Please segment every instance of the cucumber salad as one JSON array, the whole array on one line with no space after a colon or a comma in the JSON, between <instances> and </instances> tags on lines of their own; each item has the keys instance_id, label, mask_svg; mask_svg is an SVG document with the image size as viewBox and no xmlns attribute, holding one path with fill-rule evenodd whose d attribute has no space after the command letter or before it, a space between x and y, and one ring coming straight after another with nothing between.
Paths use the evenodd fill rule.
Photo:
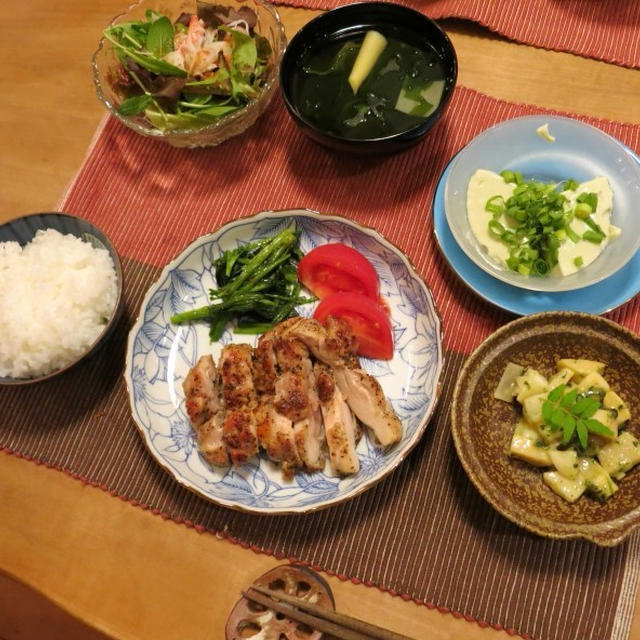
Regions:
<instances>
[{"instance_id":1,"label":"cucumber salad","mask_svg":"<svg viewBox=\"0 0 640 640\"><path fill-rule=\"evenodd\" d=\"M515 425L509 451L510 455L542 469L542 480L558 495L572 504L585 492L603 503L619 489L616 482L621 480L628 471L640 461L640 441L626 428L630 417L628 405L610 386L603 374L606 364L592 360L563 358L557 361L557 372L548 378L532 367L526 369L515 363L508 363L494 395L497 399L512 402L515 398L521 407L521 416Z\"/></svg>"},{"instance_id":2,"label":"cucumber salad","mask_svg":"<svg viewBox=\"0 0 640 640\"><path fill-rule=\"evenodd\" d=\"M122 116L140 116L157 129L164 130L200 128L242 108L259 95L270 70L271 48L268 40L254 32L257 20L255 12L249 6L238 9L198 2L196 14L182 13L173 24L167 16L150 10L146 11L146 20L126 22L109 26L104 33L105 38L114 47L120 63L110 79L113 86L124 97L117 109Z\"/></svg>"}]
</instances>

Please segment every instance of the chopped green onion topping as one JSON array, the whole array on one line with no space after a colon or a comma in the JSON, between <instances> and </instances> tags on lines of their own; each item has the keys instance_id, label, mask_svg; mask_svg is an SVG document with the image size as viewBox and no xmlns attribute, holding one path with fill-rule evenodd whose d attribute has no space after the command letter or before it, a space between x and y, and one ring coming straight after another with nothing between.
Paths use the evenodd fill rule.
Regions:
<instances>
[{"instance_id":1,"label":"chopped green onion topping","mask_svg":"<svg viewBox=\"0 0 640 640\"><path fill-rule=\"evenodd\" d=\"M581 268L583 266L584 262L582 256L578 256L574 258L574 264L577 268Z\"/></svg>"},{"instance_id":2,"label":"chopped green onion topping","mask_svg":"<svg viewBox=\"0 0 640 640\"><path fill-rule=\"evenodd\" d=\"M580 219L584 219L588 218L591 214L592 210L589 204L584 202L580 203L577 203L574 211L575 217Z\"/></svg>"},{"instance_id":3,"label":"chopped green onion topping","mask_svg":"<svg viewBox=\"0 0 640 640\"><path fill-rule=\"evenodd\" d=\"M604 236L596 231L588 230L583 233L582 238L587 241L597 244L601 243Z\"/></svg>"},{"instance_id":4,"label":"chopped green onion topping","mask_svg":"<svg viewBox=\"0 0 640 640\"><path fill-rule=\"evenodd\" d=\"M587 204L591 207L591 211L595 211L597 207L598 198L596 193L588 192L590 193L584 193L579 195L576 200L577 203L583 203Z\"/></svg>"},{"instance_id":5,"label":"chopped green onion topping","mask_svg":"<svg viewBox=\"0 0 640 640\"><path fill-rule=\"evenodd\" d=\"M506 230L503 225L496 220L493 219L488 222L489 231L493 236L499 238L497 239L502 239L504 234L505 234Z\"/></svg>"},{"instance_id":6,"label":"chopped green onion topping","mask_svg":"<svg viewBox=\"0 0 640 640\"><path fill-rule=\"evenodd\" d=\"M485 205L485 209L490 212L500 215L504 212L505 206L504 198L500 195L497 195L490 198Z\"/></svg>"},{"instance_id":7,"label":"chopped green onion topping","mask_svg":"<svg viewBox=\"0 0 640 640\"><path fill-rule=\"evenodd\" d=\"M488 224L488 229L491 236L505 243L509 248L509 256L505 261L508 269L527 275L546 277L558 263L558 253L560 246L567 238L576 244L582 239L598 244L606 237L603 231L591 217L597 206L598 199L596 193L582 193L576 199L575 207L569 207L569 200L558 188L557 184L523 180L521 173L507 169L499 173L505 182L514 184L513 195L506 200L499 194L487 199L485 210L492 214ZM570 225L574 218L582 220L589 228L581 237ZM560 187L564 191L575 191L579 186L576 180L568 179ZM580 257L573 260L578 269L584 263Z\"/></svg>"}]
</instances>

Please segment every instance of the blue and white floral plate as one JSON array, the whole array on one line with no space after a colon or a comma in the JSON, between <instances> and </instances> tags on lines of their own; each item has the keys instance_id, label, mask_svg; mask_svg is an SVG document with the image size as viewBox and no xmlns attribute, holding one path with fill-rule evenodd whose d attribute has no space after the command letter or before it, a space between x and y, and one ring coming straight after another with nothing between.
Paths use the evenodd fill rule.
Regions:
<instances>
[{"instance_id":1,"label":"blue and white floral plate","mask_svg":"<svg viewBox=\"0 0 640 640\"><path fill-rule=\"evenodd\" d=\"M441 321L429 289L405 255L375 231L347 219L297 209L277 212L265 212L229 223L217 231L197 239L165 268L144 299L139 316L129 335L125 375L133 417L152 455L179 483L222 506L263 514L280 514L308 512L339 503L360 494L395 469L405 458L421 437L436 406L443 363ZM207 325L174 326L169 318L177 312L208 304L207 290L215 284L211 267L213 260L223 251L260 238L271 236L288 226L301 230L300 245L304 253L317 246L331 242L343 242L359 250L373 263L380 277L381 294L389 304L395 340L394 358L390 361L360 359L365 370L377 378L404 426L402 441L385 451L375 447L366 435L358 445L361 470L352 476L338 477L327 465L322 472L296 474L291 481L284 480L279 467L264 457L257 457L242 467L219 468L210 466L199 454L195 438L185 411L182 383L188 371L202 354L212 353L217 362L222 346L230 341L255 343L255 336L236 336L228 329L219 343L210 344ZM314 304L298 308L301 315L312 315Z\"/></svg>"}]
</instances>

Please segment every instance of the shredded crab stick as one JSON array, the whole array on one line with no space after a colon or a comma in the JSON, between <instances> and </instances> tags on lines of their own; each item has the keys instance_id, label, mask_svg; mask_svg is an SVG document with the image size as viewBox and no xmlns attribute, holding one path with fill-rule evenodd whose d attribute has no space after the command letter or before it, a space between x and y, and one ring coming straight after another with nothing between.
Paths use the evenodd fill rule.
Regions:
<instances>
[{"instance_id":1,"label":"shredded crab stick","mask_svg":"<svg viewBox=\"0 0 640 640\"><path fill-rule=\"evenodd\" d=\"M194 14L190 19L187 33L177 31L174 38L174 50L165 56L164 60L184 70L191 76L199 76L218 67L221 54L228 64L231 58L230 37L228 33L223 41L218 41L214 30L206 29L203 21Z\"/></svg>"}]
</instances>

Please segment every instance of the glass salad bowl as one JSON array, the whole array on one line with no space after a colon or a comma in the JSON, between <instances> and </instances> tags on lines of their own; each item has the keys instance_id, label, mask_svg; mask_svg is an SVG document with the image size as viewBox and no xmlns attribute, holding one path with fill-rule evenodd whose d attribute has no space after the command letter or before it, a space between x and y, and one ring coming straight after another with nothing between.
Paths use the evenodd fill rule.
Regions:
<instances>
[{"instance_id":1,"label":"glass salad bowl","mask_svg":"<svg viewBox=\"0 0 640 640\"><path fill-rule=\"evenodd\" d=\"M248 129L267 108L277 87L279 67L286 43L284 29L277 12L271 5L261 0L225 0L218 5L242 14L246 6L255 13L257 19L253 32L267 40L270 51L261 51L266 58L264 75L257 88L257 95L249 98L246 104L216 119L202 123L202 119L190 122L172 118L168 127L166 117L156 113L155 125L142 113L129 115L121 113L118 108L131 95L126 95L121 82L123 71L116 46L104 34L92 59L93 78L98 97L115 118L131 129L142 135L165 141L176 147L198 147L215 146ZM173 26L182 14L193 14L207 4L193 0L141 0L112 20L107 29L127 22L148 20L149 16L157 18L159 14L166 16ZM148 107L154 110L163 104L162 96L151 92L154 101ZM157 78L156 74L146 72L147 82ZM131 44L132 50L136 51L135 33ZM196 76L195 81L202 81L202 76ZM187 24L183 29L187 36ZM189 76L188 82L195 80ZM201 96L193 102L198 102Z\"/></svg>"}]
</instances>

